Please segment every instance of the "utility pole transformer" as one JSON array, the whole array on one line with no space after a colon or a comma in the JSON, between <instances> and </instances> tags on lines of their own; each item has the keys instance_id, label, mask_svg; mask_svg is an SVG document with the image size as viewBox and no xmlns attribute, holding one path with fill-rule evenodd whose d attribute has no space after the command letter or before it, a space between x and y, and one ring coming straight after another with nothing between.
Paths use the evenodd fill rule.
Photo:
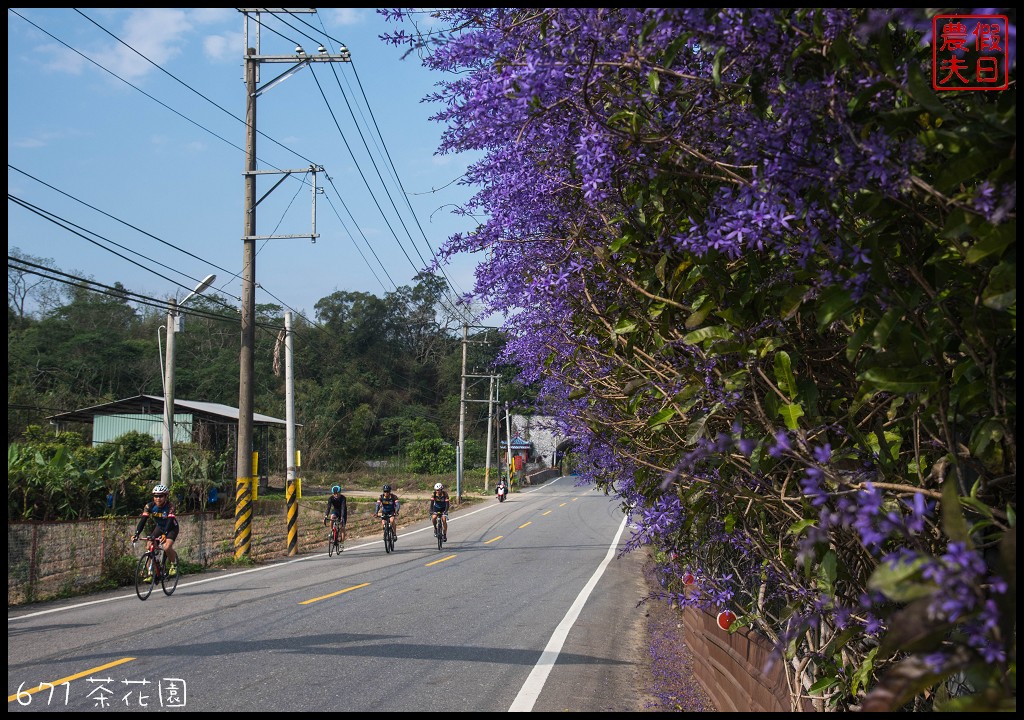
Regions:
<instances>
[{"instance_id":1,"label":"utility pole transformer","mask_svg":"<svg viewBox=\"0 0 1024 720\"><path fill-rule=\"evenodd\" d=\"M234 552L236 560L248 556L251 546L252 488L254 473L252 454L253 443L254 353L255 339L256 239L309 238L314 242L318 236L315 227L316 172L323 167L313 166L299 170L261 171L256 170L256 102L259 95L313 62L352 62L347 47L341 46L337 55L330 54L321 44L316 55L307 55L301 47L296 47L293 55L260 55L259 50L259 14L264 13L274 14L278 11L263 8L238 8L244 17L246 105L246 157L244 177L244 208L240 370L236 464L236 490ZM261 200L256 200L256 177L262 174L284 174L268 195L289 175L298 172L312 172L313 218L311 234L257 236L256 231L256 207ZM260 63L288 63L292 67L258 89ZM249 47L249 31L250 15L255 15L255 47ZM316 13L315 8L279 10L281 14Z\"/></svg>"}]
</instances>

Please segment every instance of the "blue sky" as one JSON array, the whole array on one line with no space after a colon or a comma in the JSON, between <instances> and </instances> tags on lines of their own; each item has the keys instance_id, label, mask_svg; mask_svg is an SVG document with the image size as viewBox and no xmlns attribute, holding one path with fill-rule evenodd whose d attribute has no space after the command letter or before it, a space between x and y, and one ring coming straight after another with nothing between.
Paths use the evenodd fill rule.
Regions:
<instances>
[{"instance_id":1,"label":"blue sky","mask_svg":"<svg viewBox=\"0 0 1024 720\"><path fill-rule=\"evenodd\" d=\"M125 9L17 8L8 10L8 191L8 245L26 254L51 261L53 268L157 299L182 298L208 274L218 275L212 289L240 304L245 154L244 15L235 9ZM378 37L393 27L370 9L321 9L316 13L279 17L261 13L260 55L294 55L296 42L313 55L321 42L334 54L345 43L353 63L313 63L260 95L257 101L257 168L297 170L320 164L315 244L308 238L257 240L257 303L274 303L312 318L316 301L338 290L367 292L379 296L408 284L450 234L473 229L474 223L450 212L473 192L456 183L471 159L463 156L435 156L443 128L428 118L438 107L420 101L440 78ZM257 236L312 232L311 186L302 172L273 187L281 175L263 175L258 180ZM472 290L474 258L466 257L444 269L455 294ZM290 68L290 64L262 63L260 87ZM249 21L249 45L254 46L256 23Z\"/></svg>"}]
</instances>

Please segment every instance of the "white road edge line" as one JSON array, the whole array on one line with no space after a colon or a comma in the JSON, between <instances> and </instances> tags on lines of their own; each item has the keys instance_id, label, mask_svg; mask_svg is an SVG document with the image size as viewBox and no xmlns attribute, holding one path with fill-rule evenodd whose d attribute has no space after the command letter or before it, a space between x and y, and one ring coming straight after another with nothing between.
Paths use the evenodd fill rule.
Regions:
<instances>
[{"instance_id":1,"label":"white road edge line","mask_svg":"<svg viewBox=\"0 0 1024 720\"><path fill-rule=\"evenodd\" d=\"M508 712L531 712L554 665L570 630L578 618L587 600L611 561L615 557L619 541L627 524L628 517L624 517L604 559L580 593L555 631L530 674L510 707Z\"/></svg>"}]
</instances>

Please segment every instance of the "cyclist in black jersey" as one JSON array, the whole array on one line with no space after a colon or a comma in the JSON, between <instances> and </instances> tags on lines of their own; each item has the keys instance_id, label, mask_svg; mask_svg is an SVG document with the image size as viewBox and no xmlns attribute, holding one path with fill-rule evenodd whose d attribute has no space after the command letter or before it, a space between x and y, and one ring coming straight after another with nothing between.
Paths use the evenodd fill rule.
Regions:
<instances>
[{"instance_id":1,"label":"cyclist in black jersey","mask_svg":"<svg viewBox=\"0 0 1024 720\"><path fill-rule=\"evenodd\" d=\"M382 489L382 494L380 495L376 504L375 516L382 518L382 531L384 527L384 522L390 522L392 529L393 537L397 538L397 533L396 518L399 512L400 506L399 498L392 493L391 485L385 484Z\"/></svg>"},{"instance_id":2,"label":"cyclist in black jersey","mask_svg":"<svg viewBox=\"0 0 1024 720\"><path fill-rule=\"evenodd\" d=\"M173 577L177 574L177 553L173 548L179 529L174 506L169 500L169 488L159 483L153 489L153 501L145 506L135 532L132 538L132 542L137 541L142 531L151 518L154 522L156 536L164 536L161 544L169 565L167 574Z\"/></svg>"},{"instance_id":3,"label":"cyclist in black jersey","mask_svg":"<svg viewBox=\"0 0 1024 720\"><path fill-rule=\"evenodd\" d=\"M430 511L432 523L441 522L443 541L447 541L448 512L450 508L450 498L448 494L444 489L443 484L439 482L434 485L433 493L430 499Z\"/></svg>"},{"instance_id":4,"label":"cyclist in black jersey","mask_svg":"<svg viewBox=\"0 0 1024 720\"><path fill-rule=\"evenodd\" d=\"M336 518L340 521L340 539L343 544L346 538L347 510L347 499L341 492L341 487L335 484L331 489L332 495L328 498L327 503L324 520L324 525Z\"/></svg>"}]
</instances>

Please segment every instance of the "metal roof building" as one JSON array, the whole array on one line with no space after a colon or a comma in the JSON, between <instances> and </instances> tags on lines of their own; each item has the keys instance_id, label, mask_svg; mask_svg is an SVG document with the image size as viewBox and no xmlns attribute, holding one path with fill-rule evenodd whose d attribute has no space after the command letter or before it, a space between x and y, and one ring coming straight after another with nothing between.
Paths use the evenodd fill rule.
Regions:
<instances>
[{"instance_id":1,"label":"metal roof building","mask_svg":"<svg viewBox=\"0 0 1024 720\"><path fill-rule=\"evenodd\" d=\"M107 403L51 416L46 418L60 429L66 429L73 424L87 424L92 426L91 441L93 445L110 442L133 430L152 436L156 442L162 442L163 430L164 397L152 395L139 395ZM216 452L230 452L236 443L239 412L237 408L217 403L182 400L176 398L174 402L173 443L191 443ZM267 448L269 431L273 428L285 428L287 423L281 419L253 413L253 431L260 437L256 444L260 448Z\"/></svg>"}]
</instances>

